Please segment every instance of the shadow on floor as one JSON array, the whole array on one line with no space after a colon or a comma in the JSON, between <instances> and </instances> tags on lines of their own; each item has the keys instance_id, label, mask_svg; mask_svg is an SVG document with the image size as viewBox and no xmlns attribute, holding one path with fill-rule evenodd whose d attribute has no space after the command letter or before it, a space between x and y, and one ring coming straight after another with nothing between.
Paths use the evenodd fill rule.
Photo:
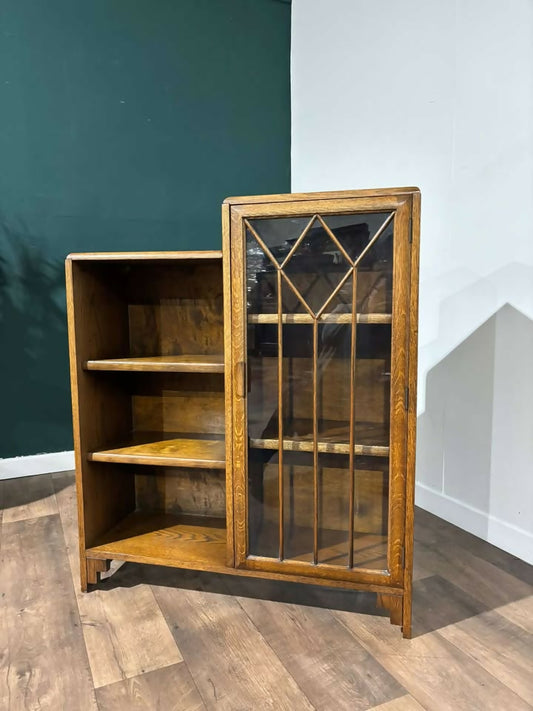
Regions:
<instances>
[{"instance_id":1,"label":"shadow on floor","mask_svg":"<svg viewBox=\"0 0 533 711\"><path fill-rule=\"evenodd\" d=\"M376 607L376 594L368 592L357 592L314 585L263 579L245 578L236 576L155 566L147 566L135 563L126 563L98 585L98 589L111 589L119 587L130 587L142 583L151 585L229 595L294 604L385 616L389 613Z\"/></svg>"},{"instance_id":2,"label":"shadow on floor","mask_svg":"<svg viewBox=\"0 0 533 711\"><path fill-rule=\"evenodd\" d=\"M415 529L415 580L413 586L413 638L476 616L502 605L518 600L533 592L533 567L495 547L424 511L417 509ZM387 616L387 611L376 607L376 595L372 593L329 588L314 585L248 578L130 563L125 563L99 584L98 589L111 589L145 584L214 593L372 615Z\"/></svg>"},{"instance_id":3,"label":"shadow on floor","mask_svg":"<svg viewBox=\"0 0 533 711\"><path fill-rule=\"evenodd\" d=\"M505 552L421 509L417 509L415 517L415 556L413 594L413 637L419 636L521 599L533 593L533 567ZM376 594L274 580L266 580L132 563L114 564L111 574L100 582L98 589L107 590L144 584L212 593L387 617L388 612L376 606ZM60 491L73 483L73 475L45 475L0 481L0 506L6 510L30 504Z\"/></svg>"},{"instance_id":4,"label":"shadow on floor","mask_svg":"<svg viewBox=\"0 0 533 711\"><path fill-rule=\"evenodd\" d=\"M0 480L0 511L5 511L9 509L28 505L37 502L62 490L72 483L73 478L56 478L55 483L52 483L52 474L41 474L39 475L2 480ZM60 477L59 473L55 476Z\"/></svg>"}]
</instances>

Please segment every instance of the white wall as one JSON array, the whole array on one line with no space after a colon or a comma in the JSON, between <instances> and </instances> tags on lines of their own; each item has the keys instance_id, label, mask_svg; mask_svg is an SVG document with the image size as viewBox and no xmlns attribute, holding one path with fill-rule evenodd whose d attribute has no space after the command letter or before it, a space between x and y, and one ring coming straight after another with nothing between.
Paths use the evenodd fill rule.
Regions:
<instances>
[{"instance_id":1,"label":"white wall","mask_svg":"<svg viewBox=\"0 0 533 711\"><path fill-rule=\"evenodd\" d=\"M292 43L292 190L298 191L417 185L422 189L422 222L419 377L419 426L417 503L532 563L533 557L533 1L524 0L505 3L500 0L380 0L293 0Z\"/></svg>"}]
</instances>

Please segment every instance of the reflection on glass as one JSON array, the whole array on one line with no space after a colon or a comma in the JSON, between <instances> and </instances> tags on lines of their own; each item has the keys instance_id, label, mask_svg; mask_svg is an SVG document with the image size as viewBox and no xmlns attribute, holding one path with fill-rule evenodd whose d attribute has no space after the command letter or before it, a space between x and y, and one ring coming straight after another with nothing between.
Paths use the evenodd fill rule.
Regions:
<instances>
[{"instance_id":1,"label":"reflection on glass","mask_svg":"<svg viewBox=\"0 0 533 711\"><path fill-rule=\"evenodd\" d=\"M254 220L247 224L246 241L248 391L247 399L249 450L248 464L249 552L253 555L325 565L386 570L389 471L390 369L393 249L393 221L387 213Z\"/></svg>"},{"instance_id":2,"label":"reflection on glass","mask_svg":"<svg viewBox=\"0 0 533 711\"><path fill-rule=\"evenodd\" d=\"M315 220L312 226L298 242L296 248L293 253L289 255L284 265L284 273L297 290L303 303L307 304L309 310L316 315L326 303L329 298L351 270L351 265L345 258L334 239L320 221Z\"/></svg>"},{"instance_id":3,"label":"reflection on glass","mask_svg":"<svg viewBox=\"0 0 533 711\"><path fill-rule=\"evenodd\" d=\"M278 493L279 471L279 455L277 451L271 450L250 448L248 463L248 523L249 551L251 555L263 556L273 558L279 558L279 498Z\"/></svg>"}]
</instances>

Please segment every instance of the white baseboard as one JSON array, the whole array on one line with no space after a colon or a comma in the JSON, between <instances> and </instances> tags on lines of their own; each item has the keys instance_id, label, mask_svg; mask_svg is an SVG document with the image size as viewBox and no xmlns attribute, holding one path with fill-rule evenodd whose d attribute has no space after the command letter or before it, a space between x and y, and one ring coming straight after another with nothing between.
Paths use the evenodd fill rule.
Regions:
<instances>
[{"instance_id":1,"label":"white baseboard","mask_svg":"<svg viewBox=\"0 0 533 711\"><path fill-rule=\"evenodd\" d=\"M508 522L504 521L421 483L416 483L415 501L417 506L461 528L528 563L533 565L533 534Z\"/></svg>"},{"instance_id":2,"label":"white baseboard","mask_svg":"<svg viewBox=\"0 0 533 711\"><path fill-rule=\"evenodd\" d=\"M66 451L64 452L58 452L0 459L0 480L22 477L72 470L74 469L74 451Z\"/></svg>"}]
</instances>

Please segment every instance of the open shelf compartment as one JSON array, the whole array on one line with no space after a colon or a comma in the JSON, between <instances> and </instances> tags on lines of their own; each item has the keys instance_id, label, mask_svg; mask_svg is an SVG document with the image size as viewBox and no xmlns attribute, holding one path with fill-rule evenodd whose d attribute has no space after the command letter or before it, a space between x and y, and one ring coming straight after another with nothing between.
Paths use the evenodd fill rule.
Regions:
<instances>
[{"instance_id":1,"label":"open shelf compartment","mask_svg":"<svg viewBox=\"0 0 533 711\"><path fill-rule=\"evenodd\" d=\"M129 560L181 567L193 567L194 561L198 561L201 567L209 570L223 568L226 564L227 544L225 471L213 468L209 462L202 468L170 466L165 467L145 465L121 464L91 460L87 463L89 475L102 483L106 477L121 491L121 507L107 523L99 522L98 528L86 532L87 556L107 560ZM85 501L86 510L99 502Z\"/></svg>"},{"instance_id":2,"label":"open shelf compartment","mask_svg":"<svg viewBox=\"0 0 533 711\"><path fill-rule=\"evenodd\" d=\"M168 253L166 258L129 259L126 254L121 258L103 259L100 254L91 259L87 256L80 259L74 254L70 259L73 276L74 300L84 303L83 326L83 358L80 365L87 370L220 373L224 371L223 349L223 298L221 252L193 253L187 260Z\"/></svg>"},{"instance_id":3,"label":"open shelf compartment","mask_svg":"<svg viewBox=\"0 0 533 711\"><path fill-rule=\"evenodd\" d=\"M87 550L88 557L141 562L187 568L213 570L226 568L226 527L224 518L175 515L162 512L147 512L137 511L128 515L117 525L99 537L96 544Z\"/></svg>"},{"instance_id":4,"label":"open shelf compartment","mask_svg":"<svg viewBox=\"0 0 533 711\"><path fill-rule=\"evenodd\" d=\"M222 261L220 252L193 253L73 255L66 261L73 382L78 403L79 433L76 446L82 457L78 494L81 499L83 546L87 559L142 561L182 567L198 567L212 570L226 567L228 559L226 516Z\"/></svg>"},{"instance_id":5,"label":"open shelf compartment","mask_svg":"<svg viewBox=\"0 0 533 711\"><path fill-rule=\"evenodd\" d=\"M224 377L220 374L176 373L156 372L116 374L110 371L92 383L92 392L100 397L104 431L87 450L88 461L142 465L203 467L225 469L224 416Z\"/></svg>"}]
</instances>

